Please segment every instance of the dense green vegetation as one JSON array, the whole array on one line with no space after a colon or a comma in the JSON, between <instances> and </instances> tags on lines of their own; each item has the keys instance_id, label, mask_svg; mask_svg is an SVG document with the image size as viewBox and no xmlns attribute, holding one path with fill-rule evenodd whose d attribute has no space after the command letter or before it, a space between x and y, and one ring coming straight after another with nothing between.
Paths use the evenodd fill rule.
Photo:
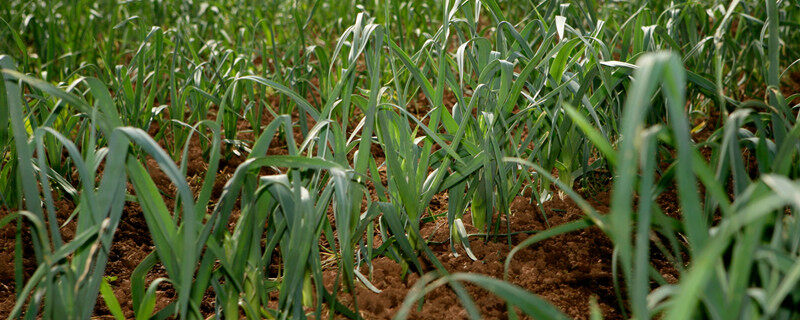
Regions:
<instances>
[{"instance_id":1,"label":"dense green vegetation","mask_svg":"<svg viewBox=\"0 0 800 320\"><path fill-rule=\"evenodd\" d=\"M428 290L449 284L473 319L481 316L461 284L467 281L487 288L507 301L508 307L538 319L567 317L545 301L509 283L477 274L449 273L436 259L419 231L424 219L445 219L451 230L451 248L470 248L465 222L490 235L509 232L510 203L526 190L544 207L552 197L567 196L584 210L585 218L531 236L508 255L550 236L597 225L613 242L622 314L636 319L743 318L797 319L800 300L800 129L797 100L800 91L789 78L800 70L800 2L735 0L615 2L611 1L379 0L356 4L342 0L248 1L45 1L9 0L0 3L0 63L5 81L0 82L0 204L3 228L16 228L16 306L8 317L90 319L98 296L119 319L122 313L103 276L125 203L139 202L155 249L133 272L142 276L159 263L169 276L149 282L135 277L130 285L136 318L303 318L333 309L346 318L357 317L357 309L338 304L336 297L370 281L358 270L377 256L389 256L411 273L425 273L396 316L402 318ZM601 168L614 175L609 212L598 212L573 189L592 183L584 177ZM61 198L74 202L75 237L62 239L55 202ZM207 168L201 181L189 181L186 175L192 141L200 144ZM679 283L667 283L649 262L654 250L667 257L680 275ZM178 295L168 306L155 311L155 291L161 281L171 283ZM213 191L221 163L242 160L218 197ZM172 183L174 193L165 192L152 178L146 160L151 159ZM338 268L342 284L330 292L321 285L323 268ZM430 217L428 206L438 194L448 194L447 215ZM666 213L654 199L664 192L677 193L677 211ZM28 278L22 271L22 256L34 256L38 266ZM203 314L199 305L212 293L216 314ZM21 250L24 232L29 232L34 253ZM280 261L278 277L266 276L273 261ZM421 257L433 261L434 272L424 272ZM275 145L285 146L285 155L268 152ZM278 292L278 304L269 304L272 292ZM693 132L712 130L701 140ZM467 211L473 221L461 221Z\"/></svg>"}]
</instances>

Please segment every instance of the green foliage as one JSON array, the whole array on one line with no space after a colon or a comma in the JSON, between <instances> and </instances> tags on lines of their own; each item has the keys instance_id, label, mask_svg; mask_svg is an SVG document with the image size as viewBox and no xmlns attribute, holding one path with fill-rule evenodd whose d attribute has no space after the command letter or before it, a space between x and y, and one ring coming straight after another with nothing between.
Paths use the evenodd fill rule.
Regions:
<instances>
[{"instance_id":1,"label":"green foliage","mask_svg":"<svg viewBox=\"0 0 800 320\"><path fill-rule=\"evenodd\" d=\"M12 212L0 220L0 227L16 224L16 304L9 317L90 319L99 294L116 320L125 317L105 269L124 208L134 202L140 207L155 249L134 269L130 289L135 319L204 318L200 305L213 293L216 317L320 319L324 308L349 318L359 318L356 285L378 292L368 273L376 256L384 256L421 275L395 317L406 318L416 302L437 287L450 285L472 319L481 315L461 283L478 285L506 300L511 319L519 312L541 320L567 317L549 303L507 282L474 274L447 273L420 232L424 222L446 217L453 253L462 248L474 260L469 238L496 242L503 233L511 250L505 261L506 275L516 253L552 236L596 226L614 242L620 312L635 319L740 318L796 318L800 292L800 218L800 130L796 92L786 84L800 64L800 5L793 1L649 1L644 3L583 1L397 0L354 2L341 0L191 2L170 0L143 2L33 1L9 0L0 5L0 68L0 208ZM539 232L518 244L511 243L511 203L527 191L542 214L552 197L567 197L584 211L586 217ZM599 169L614 175L609 213L594 209L573 187ZM63 219L56 216L59 199L74 202L75 237L62 238ZM679 283L668 283L650 261L655 254L665 257L679 274ZM158 286L173 286L178 297L156 311ZM677 212L664 212L657 199L668 192L677 195ZM448 196L447 213L429 210L435 196ZM35 258L36 271L26 278L21 271L23 256ZM323 270L338 271L332 291L323 285ZM149 282L144 276L160 263L167 276ZM187 175L192 161L201 161L206 171L192 179ZM32 254L22 252L22 231L31 233ZM337 301L342 292L354 295L352 309ZM424 260L437 270L425 275ZM468 235L466 222L481 232ZM701 141L694 133L711 130ZM591 317L601 316L595 302ZM229 167L233 175L218 174Z\"/></svg>"}]
</instances>

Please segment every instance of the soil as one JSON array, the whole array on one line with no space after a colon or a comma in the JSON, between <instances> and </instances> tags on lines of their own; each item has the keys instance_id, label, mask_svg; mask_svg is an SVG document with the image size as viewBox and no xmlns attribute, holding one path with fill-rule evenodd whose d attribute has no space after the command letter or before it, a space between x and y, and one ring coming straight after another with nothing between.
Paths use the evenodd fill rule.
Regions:
<instances>
[{"instance_id":1,"label":"soil","mask_svg":"<svg viewBox=\"0 0 800 320\"><path fill-rule=\"evenodd\" d=\"M566 234L540 242L518 252L510 265L509 281L545 299L573 318L586 320L589 315L589 300L595 297L606 319L621 319L612 282L611 266L612 244L598 228L593 227ZM355 291L360 310L365 319L390 319L399 308L409 290L419 278L414 273L403 278L400 265L385 256L373 261L372 283L383 292L376 294L360 284ZM458 256L451 251L448 243L431 245L436 256L450 272L463 272L480 273L499 279L503 279L503 263L510 250L506 237L501 237L488 241L474 236L470 241L471 248L478 260L472 261L461 248L457 248ZM421 310L415 308L410 319L455 319L468 317L459 300L449 287L439 287L427 296ZM547 229L544 217L528 197L518 197L511 205L513 231L539 231ZM464 284L485 319L508 319L507 307L502 299L472 284ZM581 210L571 201L556 198L543 204L550 227L583 218ZM435 242L445 242L450 232L442 220L423 225L421 233ZM593 203L600 211L607 208L608 193L598 195ZM523 233L510 237L513 246L531 236ZM467 213L463 219L469 233L479 232L469 223L471 216ZM329 281L335 278L335 271L329 271L326 275ZM350 303L351 298L344 295L342 299ZM369 270L365 267L362 271L367 275Z\"/></svg>"}]
</instances>

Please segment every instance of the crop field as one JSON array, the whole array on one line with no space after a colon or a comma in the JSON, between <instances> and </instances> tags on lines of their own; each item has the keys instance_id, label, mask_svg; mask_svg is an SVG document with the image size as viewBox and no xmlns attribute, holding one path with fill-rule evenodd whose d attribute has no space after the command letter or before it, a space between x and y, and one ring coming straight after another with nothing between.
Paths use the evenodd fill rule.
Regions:
<instances>
[{"instance_id":1,"label":"crop field","mask_svg":"<svg viewBox=\"0 0 800 320\"><path fill-rule=\"evenodd\" d=\"M1 0L0 15L0 316L9 319L662 319L800 319L800 1L794 0L266 0Z\"/></svg>"}]
</instances>

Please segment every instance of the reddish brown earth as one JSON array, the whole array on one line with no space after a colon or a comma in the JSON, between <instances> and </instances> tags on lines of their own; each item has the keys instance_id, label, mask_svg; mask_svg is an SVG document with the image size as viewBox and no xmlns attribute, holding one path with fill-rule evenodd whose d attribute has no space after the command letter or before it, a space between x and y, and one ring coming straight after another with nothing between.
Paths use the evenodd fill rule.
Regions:
<instances>
[{"instance_id":1,"label":"reddish brown earth","mask_svg":"<svg viewBox=\"0 0 800 320\"><path fill-rule=\"evenodd\" d=\"M587 319L589 314L589 299L596 297L605 319L620 319L612 281L611 266L612 244L599 229L593 227L566 234L537 243L517 253L510 266L509 281L547 300L570 316L579 319ZM360 311L366 319L390 319L401 305L408 291L419 277L413 273L403 280L400 265L388 258L382 257L374 260L373 284L383 291L379 294L374 293L362 285L358 286L356 293ZM472 261L459 246L457 256L450 251L449 244L432 244L431 248L449 272L466 272L479 273L502 279L504 261L510 250L506 237L501 237L493 241L486 241L478 237L473 237L470 242L472 250L479 260ZM453 319L466 318L466 312L461 306L457 297L449 287L439 287L428 295L421 310L414 309L411 319ZM541 231L547 228L541 213L527 197L518 197L511 205L513 231ZM467 290L475 301L485 319L504 319L508 317L506 305L503 300L475 285L465 284ZM570 201L556 198L543 204L551 227L582 218L584 214ZM422 229L422 234L436 242L447 241L449 232L443 221L427 223ZM512 237L512 244L516 245L527 238L529 234L517 234ZM600 211L607 208L604 202L592 201ZM599 201L608 200L608 193L597 195ZM331 279L336 275L333 270L325 274ZM468 225L468 232L477 233L476 229ZM466 225L471 218L468 213L464 218ZM349 302L351 298L344 296L343 300Z\"/></svg>"},{"instance_id":2,"label":"reddish brown earth","mask_svg":"<svg viewBox=\"0 0 800 320\"><path fill-rule=\"evenodd\" d=\"M6 315L10 313L14 306L15 294L15 262L16 228L13 222L0 230L0 316L6 317ZM23 249L26 255L23 259L23 272L26 277L33 273L36 267L36 262L33 256L29 233L23 233ZM0 217L4 217L8 214L7 210L0 209Z\"/></svg>"},{"instance_id":3,"label":"reddish brown earth","mask_svg":"<svg viewBox=\"0 0 800 320\"><path fill-rule=\"evenodd\" d=\"M15 223L11 223L0 230L0 316L6 317L10 313L14 306L15 301L15 273L14 264L15 256L16 234L17 230ZM23 248L23 274L26 279L33 274L37 266L35 258L30 233L24 229L21 233ZM57 218L61 221L66 221L75 208L72 202L68 200L59 200L54 203ZM66 241L73 238L75 234L75 224L71 223L61 229L61 237ZM0 218L4 217L10 212L0 207Z\"/></svg>"}]
</instances>

